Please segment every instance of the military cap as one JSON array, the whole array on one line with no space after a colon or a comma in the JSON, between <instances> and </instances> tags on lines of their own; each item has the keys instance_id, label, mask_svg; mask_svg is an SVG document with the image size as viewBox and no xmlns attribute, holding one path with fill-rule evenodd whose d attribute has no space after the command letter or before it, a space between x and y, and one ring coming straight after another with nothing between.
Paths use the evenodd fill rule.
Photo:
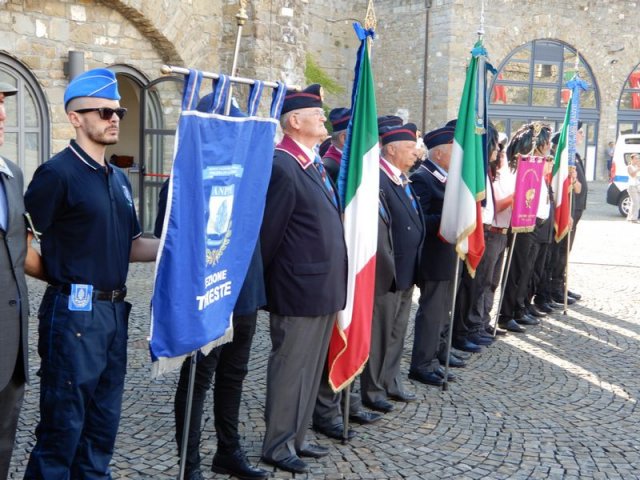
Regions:
<instances>
[{"instance_id":1,"label":"military cap","mask_svg":"<svg viewBox=\"0 0 640 480\"><path fill-rule=\"evenodd\" d=\"M458 120L450 120L445 126L431 131L425 134L423 138L424 143L427 148L430 149L440 145L452 143L453 141L455 130L455 126Z\"/></svg>"},{"instance_id":2,"label":"military cap","mask_svg":"<svg viewBox=\"0 0 640 480\"><path fill-rule=\"evenodd\" d=\"M411 122L404 125L384 127L380 135L380 141L383 146L396 141L417 141L417 126Z\"/></svg>"},{"instance_id":3,"label":"military cap","mask_svg":"<svg viewBox=\"0 0 640 480\"><path fill-rule=\"evenodd\" d=\"M339 132L347 129L349 122L351 118L351 113L350 109L346 108L335 108L330 111L329 116L329 120L332 124L333 132Z\"/></svg>"},{"instance_id":4,"label":"military cap","mask_svg":"<svg viewBox=\"0 0 640 480\"><path fill-rule=\"evenodd\" d=\"M284 114L294 110L306 108L322 108L323 104L323 91L321 85L317 84L313 84L300 91L290 91L286 93L281 113Z\"/></svg>"},{"instance_id":5,"label":"military cap","mask_svg":"<svg viewBox=\"0 0 640 480\"><path fill-rule=\"evenodd\" d=\"M16 87L8 83L4 82L0 82L0 93L3 93L5 97L15 95L18 91Z\"/></svg>"},{"instance_id":6,"label":"military cap","mask_svg":"<svg viewBox=\"0 0 640 480\"><path fill-rule=\"evenodd\" d=\"M65 108L72 99L82 97L91 97L102 98L112 100L120 100L121 97L118 91L118 85L115 73L110 70L102 68L97 68L83 73L74 78L69 84L65 90L64 101Z\"/></svg>"},{"instance_id":7,"label":"military cap","mask_svg":"<svg viewBox=\"0 0 640 480\"><path fill-rule=\"evenodd\" d=\"M393 115L387 115L383 116L379 116L377 120L378 124L378 128L379 134L381 134L381 130L386 127L397 126L401 126L403 123L401 117Z\"/></svg>"}]
</instances>

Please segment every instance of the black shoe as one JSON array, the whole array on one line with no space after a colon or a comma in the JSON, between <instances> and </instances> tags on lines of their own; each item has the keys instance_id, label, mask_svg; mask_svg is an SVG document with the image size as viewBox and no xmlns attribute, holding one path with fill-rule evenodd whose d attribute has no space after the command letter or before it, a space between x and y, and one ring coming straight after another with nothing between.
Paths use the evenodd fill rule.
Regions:
<instances>
[{"instance_id":1,"label":"black shoe","mask_svg":"<svg viewBox=\"0 0 640 480\"><path fill-rule=\"evenodd\" d=\"M216 473L224 474L233 476L243 480L259 480L268 478L271 474L265 470L252 466L248 461L243 451L239 449L229 454L224 454L219 451L214 455L211 470Z\"/></svg>"},{"instance_id":2,"label":"black shoe","mask_svg":"<svg viewBox=\"0 0 640 480\"><path fill-rule=\"evenodd\" d=\"M416 395L413 393L405 391L399 391L398 393L390 394L389 393L389 398L396 401L408 403L416 400Z\"/></svg>"},{"instance_id":3,"label":"black shoe","mask_svg":"<svg viewBox=\"0 0 640 480\"><path fill-rule=\"evenodd\" d=\"M472 354L467 352L461 351L456 349L455 351L453 350L449 353L465 361L470 359L472 355Z\"/></svg>"},{"instance_id":4,"label":"black shoe","mask_svg":"<svg viewBox=\"0 0 640 480\"><path fill-rule=\"evenodd\" d=\"M317 458L321 458L329 454L329 448L325 447L315 444L305 444L307 445L297 451L299 457Z\"/></svg>"},{"instance_id":5,"label":"black shoe","mask_svg":"<svg viewBox=\"0 0 640 480\"><path fill-rule=\"evenodd\" d=\"M204 476L199 468L195 468L197 469L194 469L189 472L185 472L184 479L187 480L204 480Z\"/></svg>"},{"instance_id":6,"label":"black shoe","mask_svg":"<svg viewBox=\"0 0 640 480\"><path fill-rule=\"evenodd\" d=\"M488 346L492 344L493 342L493 338L479 334L480 333L472 333L474 334L470 334L465 338L469 341L477 345L484 346Z\"/></svg>"},{"instance_id":7,"label":"black shoe","mask_svg":"<svg viewBox=\"0 0 640 480\"><path fill-rule=\"evenodd\" d=\"M463 368L467 365L465 361L457 356L453 354L450 354L449 359L449 367L454 368ZM441 365L445 366L445 362L441 361L440 360Z\"/></svg>"},{"instance_id":8,"label":"black shoe","mask_svg":"<svg viewBox=\"0 0 640 480\"><path fill-rule=\"evenodd\" d=\"M481 346L470 341L466 339L456 339L453 341L453 345L456 349L468 352L475 353L481 352L482 350Z\"/></svg>"},{"instance_id":9,"label":"black shoe","mask_svg":"<svg viewBox=\"0 0 640 480\"><path fill-rule=\"evenodd\" d=\"M362 404L372 410L378 411L383 413L387 413L393 410L394 408L393 404L385 400L378 400L371 402L365 401L363 400Z\"/></svg>"},{"instance_id":10,"label":"black shoe","mask_svg":"<svg viewBox=\"0 0 640 480\"><path fill-rule=\"evenodd\" d=\"M531 304L528 304L526 308L526 312L530 315L534 317L538 317L538 318L546 316L546 314L539 310L535 305Z\"/></svg>"},{"instance_id":11,"label":"black shoe","mask_svg":"<svg viewBox=\"0 0 640 480\"><path fill-rule=\"evenodd\" d=\"M444 367L440 366L436 371L436 372L444 381L445 375L445 371ZM454 374L450 372L448 372L447 379L448 382L456 381L458 377Z\"/></svg>"},{"instance_id":12,"label":"black shoe","mask_svg":"<svg viewBox=\"0 0 640 480\"><path fill-rule=\"evenodd\" d=\"M553 301L561 305L562 309L564 306L564 296L559 296L555 295L551 297ZM577 302L575 299L569 296L567 296L567 305L571 305Z\"/></svg>"},{"instance_id":13,"label":"black shoe","mask_svg":"<svg viewBox=\"0 0 640 480\"><path fill-rule=\"evenodd\" d=\"M438 374L437 371L429 372L414 372L410 371L408 375L409 379L415 380L421 383L434 386L442 386L444 382L443 377Z\"/></svg>"},{"instance_id":14,"label":"black shoe","mask_svg":"<svg viewBox=\"0 0 640 480\"><path fill-rule=\"evenodd\" d=\"M293 473L308 473L310 470L307 464L295 455L282 460L272 460L267 458L263 456L261 460L265 463L273 466L282 470L287 471Z\"/></svg>"},{"instance_id":15,"label":"black shoe","mask_svg":"<svg viewBox=\"0 0 640 480\"><path fill-rule=\"evenodd\" d=\"M540 320L527 314L522 314L524 315L520 318L515 319L516 322L521 325L535 326L540 324Z\"/></svg>"},{"instance_id":16,"label":"black shoe","mask_svg":"<svg viewBox=\"0 0 640 480\"><path fill-rule=\"evenodd\" d=\"M576 300L577 301L581 300L582 297L583 296L575 292L573 292L569 290L568 292L568 296Z\"/></svg>"},{"instance_id":17,"label":"black shoe","mask_svg":"<svg viewBox=\"0 0 640 480\"><path fill-rule=\"evenodd\" d=\"M497 328L496 329L496 336L499 335L506 335L507 331L504 329L499 327ZM493 327L487 327L485 330L487 334L493 336Z\"/></svg>"},{"instance_id":18,"label":"black shoe","mask_svg":"<svg viewBox=\"0 0 640 480\"><path fill-rule=\"evenodd\" d=\"M554 308L553 308L546 302L542 303L536 303L535 305L537 310L541 312L546 314L554 312Z\"/></svg>"},{"instance_id":19,"label":"black shoe","mask_svg":"<svg viewBox=\"0 0 640 480\"><path fill-rule=\"evenodd\" d=\"M369 424L379 421L383 416L382 414L374 412L370 412L365 410L358 410L357 412L350 414L349 418L351 422L362 425Z\"/></svg>"},{"instance_id":20,"label":"black shoe","mask_svg":"<svg viewBox=\"0 0 640 480\"><path fill-rule=\"evenodd\" d=\"M510 332L519 333L523 333L527 330L526 329L517 323L514 319L510 319L507 323L500 323L500 327Z\"/></svg>"},{"instance_id":21,"label":"black shoe","mask_svg":"<svg viewBox=\"0 0 640 480\"><path fill-rule=\"evenodd\" d=\"M338 440L344 440L344 429L342 424L337 424L326 427L321 426L314 423L312 429L330 438ZM350 428L348 432L347 440L352 440L356 435L356 431Z\"/></svg>"}]
</instances>

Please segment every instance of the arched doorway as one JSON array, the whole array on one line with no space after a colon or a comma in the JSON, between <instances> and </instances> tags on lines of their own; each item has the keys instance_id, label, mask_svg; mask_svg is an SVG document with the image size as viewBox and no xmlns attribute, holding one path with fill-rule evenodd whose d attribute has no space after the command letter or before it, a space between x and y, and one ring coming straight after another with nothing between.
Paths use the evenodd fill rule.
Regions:
<instances>
[{"instance_id":1,"label":"arched doorway","mask_svg":"<svg viewBox=\"0 0 640 480\"><path fill-rule=\"evenodd\" d=\"M489 116L498 129L509 136L523 124L536 120L548 122L555 131L561 128L570 94L564 84L574 76L577 51L559 40L542 39L532 41L513 50L501 64L492 82L490 102L488 110ZM592 181L595 177L598 140L597 136L599 120L599 97L598 88L590 67L580 54L579 59L579 71L581 76L590 86L589 90L581 94L580 119L584 122L585 143L579 152L585 160L587 178Z\"/></svg>"},{"instance_id":2,"label":"arched doorway","mask_svg":"<svg viewBox=\"0 0 640 480\"><path fill-rule=\"evenodd\" d=\"M618 112L617 133L621 134L636 133L640 132L640 64L638 64L629 75L622 89L618 103Z\"/></svg>"},{"instance_id":3,"label":"arched doorway","mask_svg":"<svg viewBox=\"0 0 640 480\"><path fill-rule=\"evenodd\" d=\"M37 167L50 157L50 120L46 97L37 81L26 66L7 55L0 53L0 81L8 83L17 87L18 93L5 103L7 118L5 125L4 145L0 147L0 153L19 165L24 172L25 188L31 179Z\"/></svg>"}]
</instances>

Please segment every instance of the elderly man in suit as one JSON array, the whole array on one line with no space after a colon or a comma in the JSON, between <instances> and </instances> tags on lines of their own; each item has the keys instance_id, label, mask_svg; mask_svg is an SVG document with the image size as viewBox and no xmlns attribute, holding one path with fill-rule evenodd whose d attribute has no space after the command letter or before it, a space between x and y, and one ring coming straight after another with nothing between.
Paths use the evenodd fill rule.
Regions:
<instances>
[{"instance_id":1,"label":"elderly man in suit","mask_svg":"<svg viewBox=\"0 0 640 480\"><path fill-rule=\"evenodd\" d=\"M2 332L0 336L0 413L0 479L7 478L20 410L24 394L24 386L27 380L28 370L27 366L28 354L27 334L29 307L24 268L27 251L27 237L23 215L25 211L23 199L23 178L19 167L10 161L0 156L0 328ZM0 81L0 146L4 144L5 99L16 94L18 89L9 84Z\"/></svg>"},{"instance_id":2,"label":"elderly man in suit","mask_svg":"<svg viewBox=\"0 0 640 480\"><path fill-rule=\"evenodd\" d=\"M395 267L395 289L375 298L372 326L372 335L369 361L361 377L361 392L363 404L372 409L386 413L394 408L388 399L406 402L415 400L415 394L405 391L400 378L400 366L414 285L416 281L420 249L424 234L423 220L417 200L409 183L407 174L417 159L416 150L416 126L410 123L405 125L394 125L381 128L380 133L381 156L380 161L380 191L386 202L391 225Z\"/></svg>"},{"instance_id":3,"label":"elderly man in suit","mask_svg":"<svg viewBox=\"0 0 640 480\"><path fill-rule=\"evenodd\" d=\"M265 463L293 473L307 473L310 467L299 457L317 458L328 454L328 449L307 443L305 438L317 395L332 329L338 312L344 308L346 300L347 255L340 209L336 192L314 147L327 135L320 85L314 84L299 92L290 92L285 96L280 122L285 136L276 148L260 237L267 292L267 309L270 313L270 333L272 344L267 370L267 392L265 412L266 427L262 458Z\"/></svg>"}]
</instances>

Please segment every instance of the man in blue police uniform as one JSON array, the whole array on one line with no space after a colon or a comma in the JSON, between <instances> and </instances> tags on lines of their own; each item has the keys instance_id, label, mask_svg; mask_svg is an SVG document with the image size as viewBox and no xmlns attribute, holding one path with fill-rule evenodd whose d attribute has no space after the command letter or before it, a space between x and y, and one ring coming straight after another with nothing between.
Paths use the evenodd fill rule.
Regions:
<instances>
[{"instance_id":1,"label":"man in blue police uniform","mask_svg":"<svg viewBox=\"0 0 640 480\"><path fill-rule=\"evenodd\" d=\"M421 262L419 287L421 291L418 309L415 320L415 330L409 378L428 385L442 386L444 379L444 371L441 367L438 356L445 348L442 332L447 329L451 304L452 287L455 275L455 264L457 257L454 246L440 239L438 235L455 126L452 121L443 127L432 131L424 135L424 142L428 150L428 158L411 177L413 187L418 197L425 220L426 232ZM450 374L449 380L455 378Z\"/></svg>"},{"instance_id":2,"label":"man in blue police uniform","mask_svg":"<svg viewBox=\"0 0 640 480\"><path fill-rule=\"evenodd\" d=\"M0 332L0 413L0 479L7 479L14 443L16 430L28 373L28 343L27 335L29 308L27 288L24 269L27 250L27 237L23 215L24 211L23 194L23 177L18 165L0 156ZM5 98L16 95L17 89L9 84L0 81L0 146L4 144Z\"/></svg>"},{"instance_id":3,"label":"man in blue police uniform","mask_svg":"<svg viewBox=\"0 0 640 480\"><path fill-rule=\"evenodd\" d=\"M329 114L329 120L332 125L331 144L322 159L325 168L328 174L335 184L337 181L341 163L342 153L346 140L347 129L351 116L350 109L341 107L332 109Z\"/></svg>"},{"instance_id":4,"label":"man in blue police uniform","mask_svg":"<svg viewBox=\"0 0 640 480\"><path fill-rule=\"evenodd\" d=\"M326 448L306 443L305 437L316 399L336 313L344 308L346 300L347 256L340 210L336 193L320 159L313 149L327 134L322 106L321 87L315 83L301 92L289 92L285 98L280 121L285 136L276 148L261 232L261 245L267 291L267 309L270 313L270 333L272 345L267 372L267 394L265 412L266 428L262 458L264 462L290 472L299 473L309 472L309 467L300 457L320 457L329 453Z\"/></svg>"},{"instance_id":5,"label":"man in blue police uniform","mask_svg":"<svg viewBox=\"0 0 640 480\"><path fill-rule=\"evenodd\" d=\"M383 127L380 132L381 157L380 162L380 191L386 202L391 224L395 265L395 291L375 297L372 324L372 333L369 360L361 376L361 393L363 404L372 409L386 413L392 410L393 406L388 399L406 402L415 400L415 394L405 391L400 376L400 366L414 285L416 281L420 249L424 234L423 219L414 193L407 177L408 172L416 160L416 125L410 124Z\"/></svg>"},{"instance_id":6,"label":"man in blue police uniform","mask_svg":"<svg viewBox=\"0 0 640 480\"><path fill-rule=\"evenodd\" d=\"M200 450L203 408L215 372L215 384L213 394L214 423L218 445L212 464L212 470L217 473L232 475L243 480L258 480L267 478L270 472L251 466L240 444L238 428L243 381L247 374L251 346L256 327L257 311L266 301L259 241L256 246L233 312L233 340L212 350L207 356L197 359L187 445L185 480L202 480ZM189 358L182 364L174 401L174 411L178 452L181 452L187 403L189 378L191 359ZM162 232L166 210L169 180L163 184L159 195L158 214L155 222L154 235L159 238ZM197 110L207 112L212 110L213 94L207 94L198 104ZM238 108L232 105L231 116L245 116Z\"/></svg>"},{"instance_id":7,"label":"man in blue police uniform","mask_svg":"<svg viewBox=\"0 0 640 480\"><path fill-rule=\"evenodd\" d=\"M105 69L95 69L79 75L66 88L64 100L69 121L76 131L76 139L65 149L37 169L25 196L25 205L41 238L42 259L48 283L39 311L39 353L41 360L40 422L36 430L37 441L27 467L25 479L79 478L86 479L112 479L109 467L119 422L126 364L127 324L131 305L124 301L129 261L154 261L159 240L142 238L127 178L125 173L105 162L105 148L118 142L120 122L126 111L119 103L120 98L114 73Z\"/></svg>"}]
</instances>

